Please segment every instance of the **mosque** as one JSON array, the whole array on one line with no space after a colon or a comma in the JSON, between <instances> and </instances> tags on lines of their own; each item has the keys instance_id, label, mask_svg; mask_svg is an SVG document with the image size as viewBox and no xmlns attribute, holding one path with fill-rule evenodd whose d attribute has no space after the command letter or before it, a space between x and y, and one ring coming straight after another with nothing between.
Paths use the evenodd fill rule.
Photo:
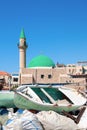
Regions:
<instances>
[{"instance_id":1,"label":"mosque","mask_svg":"<svg viewBox=\"0 0 87 130\"><path fill-rule=\"evenodd\" d=\"M28 46L26 43L26 38L24 30L22 29L20 36L18 47L19 51L19 84L56 84L67 83L71 83L84 84L86 83L87 75L87 62L77 62L79 63L75 65L69 64L71 65L63 65L57 64L56 66L52 59L45 55L39 55L32 59L29 63L28 67L26 69L26 50Z\"/></svg>"}]
</instances>

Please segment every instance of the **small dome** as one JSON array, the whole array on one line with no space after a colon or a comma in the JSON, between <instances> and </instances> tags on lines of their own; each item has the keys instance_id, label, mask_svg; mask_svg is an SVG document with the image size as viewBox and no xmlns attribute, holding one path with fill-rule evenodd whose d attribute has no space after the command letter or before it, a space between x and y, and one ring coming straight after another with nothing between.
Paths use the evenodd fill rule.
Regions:
<instances>
[{"instance_id":1,"label":"small dome","mask_svg":"<svg viewBox=\"0 0 87 130\"><path fill-rule=\"evenodd\" d=\"M40 55L36 57L31 60L28 66L29 67L55 67L55 65L53 61L48 57L44 55Z\"/></svg>"}]
</instances>

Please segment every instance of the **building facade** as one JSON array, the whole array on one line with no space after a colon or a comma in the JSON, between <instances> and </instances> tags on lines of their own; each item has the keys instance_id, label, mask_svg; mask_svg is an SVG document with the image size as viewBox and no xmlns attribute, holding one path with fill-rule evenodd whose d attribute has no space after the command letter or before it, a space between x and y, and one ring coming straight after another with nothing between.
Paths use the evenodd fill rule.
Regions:
<instances>
[{"instance_id":1,"label":"building facade","mask_svg":"<svg viewBox=\"0 0 87 130\"><path fill-rule=\"evenodd\" d=\"M8 73L3 71L0 71L0 86L3 88L1 89L5 88L9 88L11 76L12 75Z\"/></svg>"},{"instance_id":2,"label":"building facade","mask_svg":"<svg viewBox=\"0 0 87 130\"><path fill-rule=\"evenodd\" d=\"M11 78L10 85L13 86L18 86L19 84L19 73L15 72L11 74Z\"/></svg>"}]
</instances>

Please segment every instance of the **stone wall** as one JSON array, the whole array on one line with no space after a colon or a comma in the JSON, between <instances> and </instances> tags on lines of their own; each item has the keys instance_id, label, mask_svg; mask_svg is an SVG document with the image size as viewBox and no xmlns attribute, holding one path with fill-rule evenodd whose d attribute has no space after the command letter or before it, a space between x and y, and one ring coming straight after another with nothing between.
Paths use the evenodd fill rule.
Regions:
<instances>
[{"instance_id":1,"label":"stone wall","mask_svg":"<svg viewBox=\"0 0 87 130\"><path fill-rule=\"evenodd\" d=\"M34 84L38 83L45 84L51 84L66 83L70 83L75 84L75 83L79 85L79 86L83 85L81 86L85 86L86 82L86 78L84 77L85 78L80 77L82 78L73 78L71 75L70 77L69 70L70 69L73 70L74 73L75 75L75 72L78 72L75 70L74 71L73 68L74 67L58 67L54 68L48 67L50 68L23 68L21 72L20 79L21 84ZM79 67L78 71L82 71L81 70L81 67ZM74 69L77 69L76 68L75 66Z\"/></svg>"}]
</instances>

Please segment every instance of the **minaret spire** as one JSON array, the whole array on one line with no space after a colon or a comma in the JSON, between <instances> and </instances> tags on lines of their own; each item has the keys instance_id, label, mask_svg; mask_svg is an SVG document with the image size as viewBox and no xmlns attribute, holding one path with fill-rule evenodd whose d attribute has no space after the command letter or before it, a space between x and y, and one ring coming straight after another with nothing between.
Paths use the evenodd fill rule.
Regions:
<instances>
[{"instance_id":1,"label":"minaret spire","mask_svg":"<svg viewBox=\"0 0 87 130\"><path fill-rule=\"evenodd\" d=\"M26 39L24 29L21 30L20 38Z\"/></svg>"},{"instance_id":2,"label":"minaret spire","mask_svg":"<svg viewBox=\"0 0 87 130\"><path fill-rule=\"evenodd\" d=\"M20 59L19 57L19 62L20 66L19 64L20 72L21 74L21 70L24 68L26 68L26 51L27 47L28 47L26 43L26 39L24 31L24 29L22 29L21 32L19 42L19 46L18 44Z\"/></svg>"}]
</instances>

